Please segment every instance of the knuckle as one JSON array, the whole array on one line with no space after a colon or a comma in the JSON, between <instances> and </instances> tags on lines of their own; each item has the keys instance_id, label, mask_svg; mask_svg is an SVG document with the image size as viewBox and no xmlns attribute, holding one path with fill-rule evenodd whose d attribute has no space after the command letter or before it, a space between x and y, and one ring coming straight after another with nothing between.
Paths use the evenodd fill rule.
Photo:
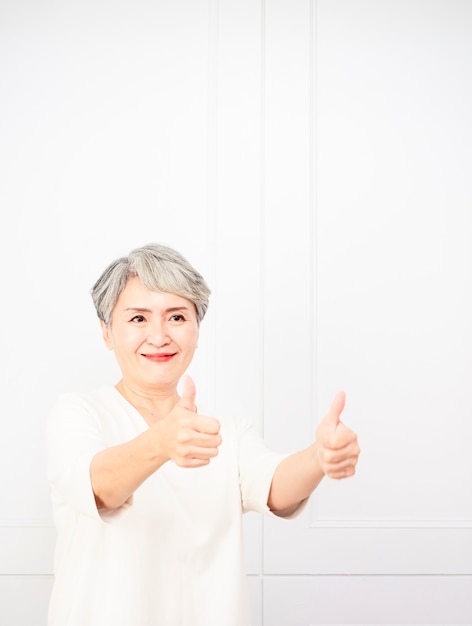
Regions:
<instances>
[{"instance_id":1,"label":"knuckle","mask_svg":"<svg viewBox=\"0 0 472 626\"><path fill-rule=\"evenodd\" d=\"M186 445L178 445L176 448L176 454L177 458L178 458L184 462L190 459L191 457L190 451Z\"/></svg>"},{"instance_id":2,"label":"knuckle","mask_svg":"<svg viewBox=\"0 0 472 626\"><path fill-rule=\"evenodd\" d=\"M329 465L332 465L335 461L335 453L331 450L325 450L323 455L324 459L324 462Z\"/></svg>"}]
</instances>

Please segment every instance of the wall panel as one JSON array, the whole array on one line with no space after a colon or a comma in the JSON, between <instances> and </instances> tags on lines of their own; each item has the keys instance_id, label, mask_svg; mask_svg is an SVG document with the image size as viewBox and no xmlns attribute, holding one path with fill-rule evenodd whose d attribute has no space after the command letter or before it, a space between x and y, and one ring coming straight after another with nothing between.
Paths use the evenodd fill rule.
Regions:
<instances>
[{"instance_id":1,"label":"wall panel","mask_svg":"<svg viewBox=\"0 0 472 626\"><path fill-rule=\"evenodd\" d=\"M365 449L358 478L341 498L331 497L337 490L325 489L318 502L317 520L414 524L471 525L472 503L462 497L461 483L472 471L472 460L457 436L465 443L472 433L467 387L472 373L472 361L467 355L472 338L469 322L472 300L462 286L471 282L470 238L472 234L471 194L465 183L469 175L471 129L459 112L472 104L472 84L466 68L471 62L472 13L469 4L441 2L381 3L318 2L317 77L318 153L317 286L317 353L320 408L328 403L328 392L335 384L344 386L348 394L347 414L360 432ZM455 173L449 174L453 157Z\"/></svg>"},{"instance_id":2,"label":"wall panel","mask_svg":"<svg viewBox=\"0 0 472 626\"><path fill-rule=\"evenodd\" d=\"M326 624L347 626L358 624L414 626L464 624L472 624L472 610L470 604L472 585L471 577L340 577L268 577L264 584L264 623L273 626L305 626ZM290 597L290 604L285 600Z\"/></svg>"},{"instance_id":3,"label":"wall panel","mask_svg":"<svg viewBox=\"0 0 472 626\"><path fill-rule=\"evenodd\" d=\"M311 55L310 2L269 1L265 5L264 143L264 234L263 245L264 279L263 283L264 315L264 431L268 444L282 443L282 449L291 450L308 443L307 437L313 437L308 428L312 403L313 367L311 342L312 338L313 293L312 254L311 135L311 82L312 60Z\"/></svg>"},{"instance_id":4,"label":"wall panel","mask_svg":"<svg viewBox=\"0 0 472 626\"><path fill-rule=\"evenodd\" d=\"M262 359L261 236L261 157L262 12L261 3L250 1L236 3L226 0L213 4L213 17L210 35L213 46L213 72L210 76L209 99L215 117L209 121L209 130L213 148L209 184L209 199L214 201L210 227L213 236L214 256L213 293L211 305L214 322L215 361L214 394L216 415L227 414L244 417L254 424L258 430L262 430L261 393L263 364ZM261 573L261 540L262 524L259 517L251 514L244 518L247 572Z\"/></svg>"},{"instance_id":5,"label":"wall panel","mask_svg":"<svg viewBox=\"0 0 472 626\"><path fill-rule=\"evenodd\" d=\"M46 626L48 600L52 586L52 576L0 576L0 614L2 626Z\"/></svg>"}]
</instances>

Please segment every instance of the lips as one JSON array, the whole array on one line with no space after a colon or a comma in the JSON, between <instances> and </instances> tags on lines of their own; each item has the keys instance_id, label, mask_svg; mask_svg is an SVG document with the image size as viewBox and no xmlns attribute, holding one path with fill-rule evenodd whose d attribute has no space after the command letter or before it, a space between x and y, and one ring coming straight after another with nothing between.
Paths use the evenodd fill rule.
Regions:
<instances>
[{"instance_id":1,"label":"lips","mask_svg":"<svg viewBox=\"0 0 472 626\"><path fill-rule=\"evenodd\" d=\"M178 353L155 353L151 354L145 354L141 355L143 356L147 359L153 362L160 363L164 363L169 361Z\"/></svg>"}]
</instances>

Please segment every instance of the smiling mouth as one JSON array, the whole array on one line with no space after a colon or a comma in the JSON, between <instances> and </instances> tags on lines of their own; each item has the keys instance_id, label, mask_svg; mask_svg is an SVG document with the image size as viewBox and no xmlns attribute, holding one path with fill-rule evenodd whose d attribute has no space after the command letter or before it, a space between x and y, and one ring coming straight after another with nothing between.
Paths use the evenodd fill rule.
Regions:
<instances>
[{"instance_id":1,"label":"smiling mouth","mask_svg":"<svg viewBox=\"0 0 472 626\"><path fill-rule=\"evenodd\" d=\"M142 354L145 358L151 361L159 363L160 362L166 362L172 359L177 353L156 353L154 354Z\"/></svg>"}]
</instances>

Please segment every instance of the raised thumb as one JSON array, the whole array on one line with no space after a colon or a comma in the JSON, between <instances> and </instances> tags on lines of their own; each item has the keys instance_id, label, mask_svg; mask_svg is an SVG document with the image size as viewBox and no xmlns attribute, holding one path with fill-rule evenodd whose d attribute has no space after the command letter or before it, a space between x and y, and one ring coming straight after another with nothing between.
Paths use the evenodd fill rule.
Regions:
<instances>
[{"instance_id":1,"label":"raised thumb","mask_svg":"<svg viewBox=\"0 0 472 626\"><path fill-rule=\"evenodd\" d=\"M344 391L338 391L335 395L325 419L332 425L334 430L340 422L340 417L345 405L345 395Z\"/></svg>"},{"instance_id":2,"label":"raised thumb","mask_svg":"<svg viewBox=\"0 0 472 626\"><path fill-rule=\"evenodd\" d=\"M178 403L181 407L191 411L196 412L195 398L196 396L196 388L193 379L188 375L183 378L182 384L182 394L180 399Z\"/></svg>"}]
</instances>

